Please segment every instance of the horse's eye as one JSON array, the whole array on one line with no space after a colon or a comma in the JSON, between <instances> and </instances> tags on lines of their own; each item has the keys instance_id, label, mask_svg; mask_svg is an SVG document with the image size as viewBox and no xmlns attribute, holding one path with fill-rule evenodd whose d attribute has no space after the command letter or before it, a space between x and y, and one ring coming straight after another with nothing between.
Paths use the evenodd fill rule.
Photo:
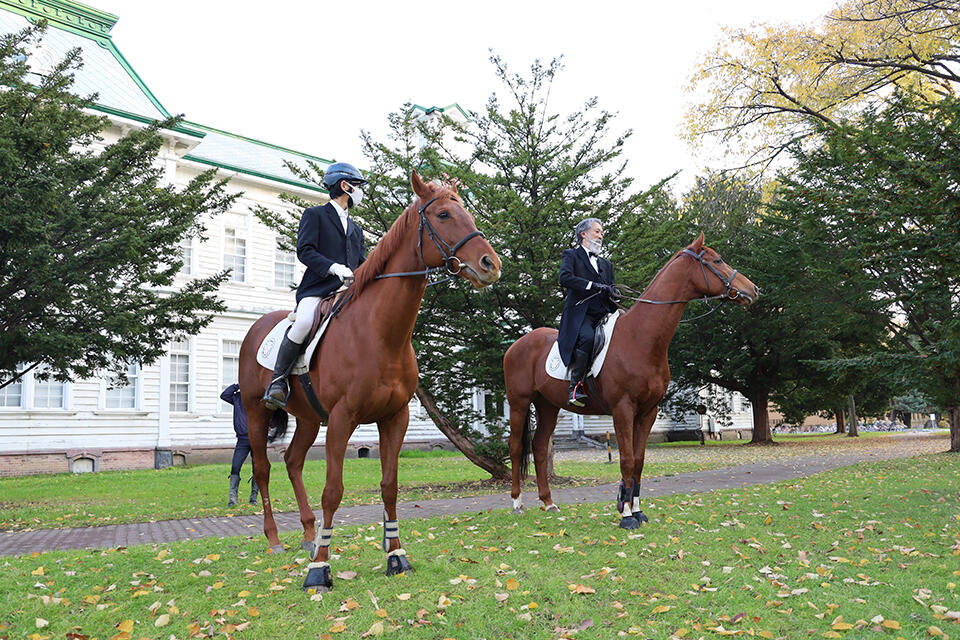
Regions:
<instances>
[{"instance_id":1,"label":"horse's eye","mask_svg":"<svg viewBox=\"0 0 960 640\"><path fill-rule=\"evenodd\" d=\"M716 264L722 264L723 262L723 260L719 258L713 261Z\"/></svg>"},{"instance_id":2,"label":"horse's eye","mask_svg":"<svg viewBox=\"0 0 960 640\"><path fill-rule=\"evenodd\" d=\"M437 217L442 220L447 219L451 216L450 215L446 210L443 210L438 213Z\"/></svg>"}]
</instances>

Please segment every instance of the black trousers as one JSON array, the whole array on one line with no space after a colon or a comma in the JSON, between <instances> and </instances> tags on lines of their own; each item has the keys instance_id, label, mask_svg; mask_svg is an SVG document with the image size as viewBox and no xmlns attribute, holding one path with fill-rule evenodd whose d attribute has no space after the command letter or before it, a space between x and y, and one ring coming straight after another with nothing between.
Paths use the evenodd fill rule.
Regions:
<instances>
[{"instance_id":1,"label":"black trousers","mask_svg":"<svg viewBox=\"0 0 960 640\"><path fill-rule=\"evenodd\" d=\"M234 450L231 471L231 475L239 475L242 465L251 453L251 448L249 438L245 436L237 437L237 442ZM252 457L251 459L251 467L252 465Z\"/></svg>"},{"instance_id":2,"label":"black trousers","mask_svg":"<svg viewBox=\"0 0 960 640\"><path fill-rule=\"evenodd\" d=\"M595 317L587 315L580 328L575 345L575 349L580 349L587 353L588 357L592 358L596 327L601 321L603 317Z\"/></svg>"}]
</instances>

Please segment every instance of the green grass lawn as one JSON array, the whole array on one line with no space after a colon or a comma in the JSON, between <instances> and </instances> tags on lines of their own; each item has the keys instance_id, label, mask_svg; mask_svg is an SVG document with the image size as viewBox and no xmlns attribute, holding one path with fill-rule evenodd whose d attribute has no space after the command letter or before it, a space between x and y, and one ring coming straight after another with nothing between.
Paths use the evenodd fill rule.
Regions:
<instances>
[{"instance_id":1,"label":"green grass lawn","mask_svg":"<svg viewBox=\"0 0 960 640\"><path fill-rule=\"evenodd\" d=\"M532 510L520 518L500 510L401 523L401 535L416 571L401 577L385 578L380 525L337 528L334 535L334 592L311 597L300 590L307 562L302 552L268 555L261 536L139 546L117 550L53 552L0 560L0 638L48 638L346 638L384 636L411 638L719 638L730 634L766 638L960 638L960 455L937 454L854 466L780 484L644 501L650 522L637 532L618 529L616 511L610 503L567 507L559 515ZM282 537L298 550L299 531Z\"/></svg>"},{"instance_id":2,"label":"green grass lawn","mask_svg":"<svg viewBox=\"0 0 960 640\"><path fill-rule=\"evenodd\" d=\"M229 465L221 464L169 468L161 470L116 471L93 474L63 474L6 478L0 479L0 530L91 526L188 517L200 517L256 513L260 508L248 505L250 468L249 461L244 467L240 496L243 503L233 508L226 508ZM404 455L400 464L401 501L507 492L509 487L490 481L490 475L457 453L439 456ZM345 505L380 502L380 461L376 459L350 459L345 462ZM570 485L619 480L619 465L596 462L557 462L556 473L571 477ZM273 463L271 470L271 497L275 511L297 510L296 503L283 463ZM308 461L303 475L308 493L315 505L319 505L325 474L325 461ZM671 474L711 467L709 460L698 463L656 463L648 465L645 474L649 476Z\"/></svg>"}]
</instances>

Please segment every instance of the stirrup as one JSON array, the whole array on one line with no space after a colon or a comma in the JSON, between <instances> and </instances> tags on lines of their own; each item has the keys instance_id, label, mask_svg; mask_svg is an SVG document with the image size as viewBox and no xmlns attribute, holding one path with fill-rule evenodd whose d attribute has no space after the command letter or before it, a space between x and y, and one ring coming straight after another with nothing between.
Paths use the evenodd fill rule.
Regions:
<instances>
[{"instance_id":1,"label":"stirrup","mask_svg":"<svg viewBox=\"0 0 960 640\"><path fill-rule=\"evenodd\" d=\"M575 406L581 407L585 406L585 401L588 397L586 393L582 392L582 382L577 382L570 394L568 401L568 404Z\"/></svg>"},{"instance_id":2,"label":"stirrup","mask_svg":"<svg viewBox=\"0 0 960 640\"><path fill-rule=\"evenodd\" d=\"M269 410L285 409L291 393L290 387L285 376L282 378L277 378L271 381L266 390L262 399ZM278 382L284 386L277 388L278 391L282 389L284 396L283 400L279 400L270 392Z\"/></svg>"}]
</instances>

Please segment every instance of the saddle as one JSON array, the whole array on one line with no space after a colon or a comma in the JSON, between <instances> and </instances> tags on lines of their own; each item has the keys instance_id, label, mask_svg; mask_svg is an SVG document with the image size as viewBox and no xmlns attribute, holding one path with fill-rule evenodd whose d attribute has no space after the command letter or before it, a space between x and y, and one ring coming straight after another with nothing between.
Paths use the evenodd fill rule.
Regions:
<instances>
[{"instance_id":1,"label":"saddle","mask_svg":"<svg viewBox=\"0 0 960 640\"><path fill-rule=\"evenodd\" d=\"M309 345L313 340L324 321L331 315L333 311L338 298L343 292L335 292L332 294L322 299L316 307L314 311L314 315L309 333L302 344ZM288 319L294 323L296 316L296 312L294 311L288 315Z\"/></svg>"},{"instance_id":2,"label":"saddle","mask_svg":"<svg viewBox=\"0 0 960 640\"><path fill-rule=\"evenodd\" d=\"M610 339L614 330L617 320L623 312L618 311L610 314L599 324L595 333L594 346L591 356L591 363L588 368L588 378L598 376L603 365L609 347ZM559 344L554 340L545 363L545 370L550 377L561 380L569 380L569 373L567 367L563 365L559 352Z\"/></svg>"}]
</instances>

